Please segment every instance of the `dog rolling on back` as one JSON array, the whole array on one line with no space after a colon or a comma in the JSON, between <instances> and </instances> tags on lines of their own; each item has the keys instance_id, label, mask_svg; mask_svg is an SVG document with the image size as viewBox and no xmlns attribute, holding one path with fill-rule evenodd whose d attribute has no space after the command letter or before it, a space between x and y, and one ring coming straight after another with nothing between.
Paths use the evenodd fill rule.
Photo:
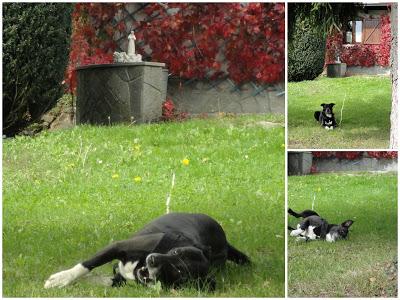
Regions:
<instances>
[{"instance_id":1,"label":"dog rolling on back","mask_svg":"<svg viewBox=\"0 0 400 300\"><path fill-rule=\"evenodd\" d=\"M158 280L163 287L179 287L191 281L198 282L200 288L215 289L215 280L210 273L211 267L224 265L227 259L239 265L249 264L250 260L245 254L235 248L228 242L224 231L217 221L204 214L170 213L153 220L130 238L125 240L119 241L107 246L89 258L69 269L51 275L45 282L45 288L59 288L70 284L87 274L92 270L114 260L118 260L118 264L113 269L114 277L110 283L114 286L123 286L127 280L132 280L144 285L154 285Z\"/></svg>"},{"instance_id":2,"label":"dog rolling on back","mask_svg":"<svg viewBox=\"0 0 400 300\"><path fill-rule=\"evenodd\" d=\"M349 227L355 222L351 220L347 220L339 225L333 224L329 224L326 220L322 218L314 211L310 210L306 210L300 213L295 212L289 208L288 213L293 216L297 218L303 218L303 220L298 224L296 229L291 227L287 228L291 230L290 235L291 236L297 237L298 240L304 240L306 241L320 239L325 240L329 242L334 242L339 239L346 239L348 235Z\"/></svg>"}]
</instances>

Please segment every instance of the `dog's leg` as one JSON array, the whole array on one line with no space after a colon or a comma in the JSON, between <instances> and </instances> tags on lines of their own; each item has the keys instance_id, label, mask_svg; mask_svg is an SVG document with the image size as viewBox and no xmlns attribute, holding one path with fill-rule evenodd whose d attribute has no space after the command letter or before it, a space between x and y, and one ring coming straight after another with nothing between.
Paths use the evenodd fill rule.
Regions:
<instances>
[{"instance_id":1,"label":"dog's leg","mask_svg":"<svg viewBox=\"0 0 400 300\"><path fill-rule=\"evenodd\" d=\"M296 237L301 236L304 232L304 231L300 226L300 224L298 224L297 227L297 229L293 230L290 232L290 236L292 236Z\"/></svg>"},{"instance_id":2,"label":"dog's leg","mask_svg":"<svg viewBox=\"0 0 400 300\"><path fill-rule=\"evenodd\" d=\"M44 286L47 290L47 288L59 287L63 287L69 284L79 278L89 273L89 270L80 263L79 263L72 268L67 270L56 273L50 276L47 281L46 281Z\"/></svg>"},{"instance_id":3,"label":"dog's leg","mask_svg":"<svg viewBox=\"0 0 400 300\"><path fill-rule=\"evenodd\" d=\"M321 112L319 111L315 111L314 113L314 117L317 121L321 121L319 120Z\"/></svg>"},{"instance_id":4,"label":"dog's leg","mask_svg":"<svg viewBox=\"0 0 400 300\"><path fill-rule=\"evenodd\" d=\"M227 259L232 261L236 263L241 265L250 263L250 260L245 254L238 250L228 243L228 246Z\"/></svg>"},{"instance_id":5,"label":"dog's leg","mask_svg":"<svg viewBox=\"0 0 400 300\"><path fill-rule=\"evenodd\" d=\"M155 248L165 235L164 233L153 233L155 234L142 235L126 240L116 242L106 247L97 253L91 258L81 263L70 269L51 275L45 283L45 288L60 287L66 286L81 277L85 275L95 268L110 262L115 259L122 260L129 254L129 257L133 264L137 263L143 256L143 252L149 252ZM133 257L134 254L137 258Z\"/></svg>"},{"instance_id":6,"label":"dog's leg","mask_svg":"<svg viewBox=\"0 0 400 300\"><path fill-rule=\"evenodd\" d=\"M112 287L119 287L126 284L126 279L123 277L119 271L118 266L118 264L114 264L113 269L113 273L114 277L112 279Z\"/></svg>"},{"instance_id":7,"label":"dog's leg","mask_svg":"<svg viewBox=\"0 0 400 300\"><path fill-rule=\"evenodd\" d=\"M288 211L289 214L297 218L301 218L300 217L304 218L314 215L319 216L315 211L309 210L305 210L299 213L294 212L293 210L289 208Z\"/></svg>"},{"instance_id":8,"label":"dog's leg","mask_svg":"<svg viewBox=\"0 0 400 300\"><path fill-rule=\"evenodd\" d=\"M118 242L108 246L96 254L90 259L76 265L73 268L56 273L50 276L45 283L44 287L46 288L63 287L73 282L79 278L87 274L94 268L100 266L113 260L114 259L118 259L119 255L118 249L121 249L121 245L125 242L124 241Z\"/></svg>"}]
</instances>

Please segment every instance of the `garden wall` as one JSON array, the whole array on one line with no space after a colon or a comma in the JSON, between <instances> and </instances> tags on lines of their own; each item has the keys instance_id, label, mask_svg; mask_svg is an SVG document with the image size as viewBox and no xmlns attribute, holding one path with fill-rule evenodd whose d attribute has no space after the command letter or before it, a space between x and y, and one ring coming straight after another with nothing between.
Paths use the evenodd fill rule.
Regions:
<instances>
[{"instance_id":1,"label":"garden wall","mask_svg":"<svg viewBox=\"0 0 400 300\"><path fill-rule=\"evenodd\" d=\"M319 173L340 172L362 172L369 171L382 172L397 171L397 160L393 159L389 159L379 158L381 159L366 157L353 160L342 159L336 158L313 158L313 164L315 167L315 172Z\"/></svg>"},{"instance_id":2,"label":"garden wall","mask_svg":"<svg viewBox=\"0 0 400 300\"><path fill-rule=\"evenodd\" d=\"M226 78L213 81L209 80L182 80L169 77L167 95L174 103L178 111L182 112L186 112L192 115L203 114L211 114L220 112L231 113L273 113L284 114L285 110L284 101L284 82L273 85L259 85L253 82L238 86L231 80ZM145 21L147 17L143 12L145 5L137 3L130 3L124 5L115 19L115 23L124 22L126 29L125 33L116 32L114 39L118 46L118 51L126 51L127 45L127 36L132 28L135 28L135 21ZM174 10L167 12L173 14ZM138 44L142 43L138 40ZM226 69L225 65L222 69Z\"/></svg>"},{"instance_id":3,"label":"garden wall","mask_svg":"<svg viewBox=\"0 0 400 300\"><path fill-rule=\"evenodd\" d=\"M234 84L231 80L227 79L212 82L195 80L184 83L177 79L169 79L167 94L173 101L178 111L182 112L186 112L193 115L202 114L211 114L220 112L240 114L243 113L271 113L284 114L285 110L284 84L277 84L273 86L258 86L252 83L248 83L239 87Z\"/></svg>"},{"instance_id":4,"label":"garden wall","mask_svg":"<svg viewBox=\"0 0 400 300\"><path fill-rule=\"evenodd\" d=\"M288 175L307 175L313 173L325 173L348 172L384 172L397 171L397 159L379 158L370 157L363 155L358 158L352 159L348 159L333 157L313 157L312 152L288 152Z\"/></svg>"},{"instance_id":5,"label":"garden wall","mask_svg":"<svg viewBox=\"0 0 400 300\"><path fill-rule=\"evenodd\" d=\"M346 75L348 76L359 75L382 75L389 76L390 74L390 67L376 66L369 67L353 66L348 66L346 71Z\"/></svg>"}]
</instances>

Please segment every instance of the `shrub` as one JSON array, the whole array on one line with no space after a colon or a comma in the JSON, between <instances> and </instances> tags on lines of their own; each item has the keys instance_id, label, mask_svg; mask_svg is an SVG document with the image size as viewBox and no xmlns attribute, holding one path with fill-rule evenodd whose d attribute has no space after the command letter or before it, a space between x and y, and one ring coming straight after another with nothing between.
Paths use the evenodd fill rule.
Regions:
<instances>
[{"instance_id":1,"label":"shrub","mask_svg":"<svg viewBox=\"0 0 400 300\"><path fill-rule=\"evenodd\" d=\"M52 107L63 93L62 82L68 58L69 43L71 28L71 17L72 5L63 3L3 3L3 133L7 135L14 135L30 123L37 120L41 115Z\"/></svg>"},{"instance_id":2,"label":"shrub","mask_svg":"<svg viewBox=\"0 0 400 300\"><path fill-rule=\"evenodd\" d=\"M307 22L297 20L292 37L288 44L288 80L292 81L313 80L323 72L325 53L325 36L307 23Z\"/></svg>"}]
</instances>

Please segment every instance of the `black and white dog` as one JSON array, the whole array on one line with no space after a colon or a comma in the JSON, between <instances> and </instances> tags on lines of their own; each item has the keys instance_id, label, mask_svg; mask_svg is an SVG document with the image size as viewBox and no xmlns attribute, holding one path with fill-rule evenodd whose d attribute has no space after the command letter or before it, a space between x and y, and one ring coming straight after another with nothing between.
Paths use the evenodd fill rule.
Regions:
<instances>
[{"instance_id":1,"label":"black and white dog","mask_svg":"<svg viewBox=\"0 0 400 300\"><path fill-rule=\"evenodd\" d=\"M205 287L212 291L215 287L215 281L209 274L210 267L224 265L227 259L239 264L251 263L248 257L228 243L223 229L215 220L205 214L171 213L162 216L154 220L129 239L116 242L106 247L91 258L74 266L73 268L53 274L45 283L44 288L62 287L67 285L87 274L93 269L114 260L119 260L118 267L114 266L114 277L112 281L112 286L120 286L128 280L133 280L145 285L153 284L160 280L163 287L178 287L191 280L198 282L200 288Z\"/></svg>"},{"instance_id":2,"label":"black and white dog","mask_svg":"<svg viewBox=\"0 0 400 300\"><path fill-rule=\"evenodd\" d=\"M289 208L288 213L294 217L298 218L302 217L304 219L297 225L297 229L289 227L290 232L290 236L297 237L298 240L304 240L306 241L320 239L325 240L329 242L334 242L339 239L346 239L349 231L349 227L355 222L351 220L347 220L340 225L330 224L324 219L319 216L315 211L310 210L306 210L300 213L295 212Z\"/></svg>"},{"instance_id":3,"label":"black and white dog","mask_svg":"<svg viewBox=\"0 0 400 300\"><path fill-rule=\"evenodd\" d=\"M328 130L333 130L337 125L334 115L333 110L333 106L336 104L334 103L327 104L323 103L321 104L322 108L323 106L322 111L315 111L314 114L315 119L318 121L321 126Z\"/></svg>"}]
</instances>

